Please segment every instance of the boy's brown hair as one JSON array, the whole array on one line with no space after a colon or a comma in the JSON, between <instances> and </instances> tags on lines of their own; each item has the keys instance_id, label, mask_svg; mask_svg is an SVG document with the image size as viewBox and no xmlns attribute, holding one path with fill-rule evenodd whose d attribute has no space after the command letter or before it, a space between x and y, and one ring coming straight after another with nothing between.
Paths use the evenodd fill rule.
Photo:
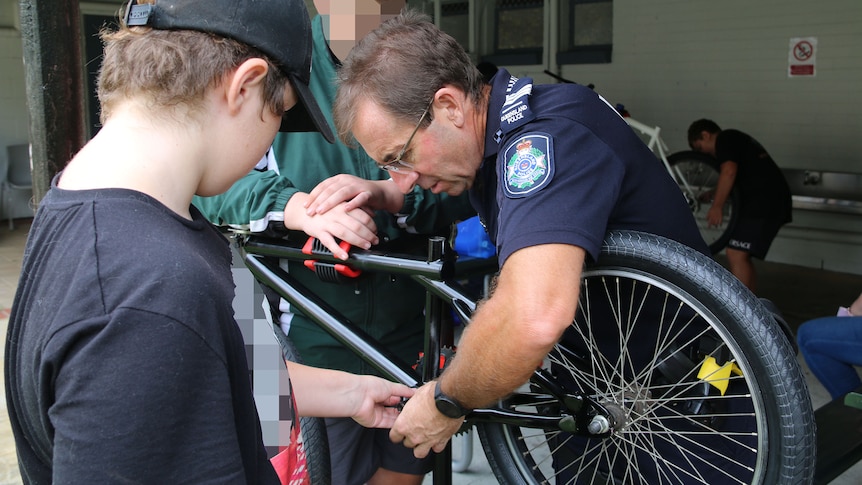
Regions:
<instances>
[{"instance_id":1,"label":"boy's brown hair","mask_svg":"<svg viewBox=\"0 0 862 485\"><path fill-rule=\"evenodd\" d=\"M147 27L129 27L123 24L117 32L102 30L101 37L105 44L103 64L98 77L97 92L101 107L100 121L104 123L119 100L141 97L158 116L194 116L201 108L206 90L219 86L228 74L246 60L253 58L264 58L270 65L265 81L264 101L273 114L280 115L284 110L284 90L288 78L267 56L258 50L235 40L193 30L158 30Z\"/></svg>"},{"instance_id":2,"label":"boy's brown hair","mask_svg":"<svg viewBox=\"0 0 862 485\"><path fill-rule=\"evenodd\" d=\"M331 129L309 88L312 47L311 28L304 0L129 0L123 13L120 30L115 33L104 32L105 56L98 83L98 95L103 106L102 121L116 108L118 99L140 99L155 110L155 115L168 117L193 116L198 112L207 89L220 84L231 71L250 58L262 58L274 69L269 69L264 88L265 104L276 113L283 113L280 131L319 131L329 142L334 141ZM287 113L283 111L283 90L288 81L298 101Z\"/></svg>"}]
</instances>

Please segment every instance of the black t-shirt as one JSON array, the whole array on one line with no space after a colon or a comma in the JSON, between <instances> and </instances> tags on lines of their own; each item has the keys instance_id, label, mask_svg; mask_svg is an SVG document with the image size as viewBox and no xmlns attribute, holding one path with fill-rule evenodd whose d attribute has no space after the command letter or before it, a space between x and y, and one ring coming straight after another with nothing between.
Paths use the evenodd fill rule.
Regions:
<instances>
[{"instance_id":1,"label":"black t-shirt","mask_svg":"<svg viewBox=\"0 0 862 485\"><path fill-rule=\"evenodd\" d=\"M21 277L9 322L5 364L7 401L24 483L279 483L265 452L250 382L242 335L232 316L233 286L228 242L192 207L193 221L182 218L146 195L128 190L63 191L53 187L41 203L27 243Z\"/></svg>"},{"instance_id":2,"label":"black t-shirt","mask_svg":"<svg viewBox=\"0 0 862 485\"><path fill-rule=\"evenodd\" d=\"M752 137L738 130L729 129L719 132L715 142L716 159L721 163L732 161L737 163L737 172L734 185L739 194L740 200L739 217L776 219L780 222L789 222L792 217L792 196L788 185L780 169L760 143Z\"/></svg>"}]
</instances>

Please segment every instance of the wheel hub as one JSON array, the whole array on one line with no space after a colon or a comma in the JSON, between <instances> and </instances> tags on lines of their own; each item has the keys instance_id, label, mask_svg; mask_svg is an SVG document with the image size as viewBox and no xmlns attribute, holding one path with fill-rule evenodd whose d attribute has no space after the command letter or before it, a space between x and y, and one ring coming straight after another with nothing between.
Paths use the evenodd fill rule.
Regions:
<instances>
[{"instance_id":1,"label":"wheel hub","mask_svg":"<svg viewBox=\"0 0 862 485\"><path fill-rule=\"evenodd\" d=\"M623 392L621 399L612 395L607 396L598 402L608 411L609 416L598 415L594 417L588 426L588 431L593 434L603 434L609 432L613 434L624 432L634 420L646 413L647 406L645 401L652 396L646 389L641 391L630 389Z\"/></svg>"}]
</instances>

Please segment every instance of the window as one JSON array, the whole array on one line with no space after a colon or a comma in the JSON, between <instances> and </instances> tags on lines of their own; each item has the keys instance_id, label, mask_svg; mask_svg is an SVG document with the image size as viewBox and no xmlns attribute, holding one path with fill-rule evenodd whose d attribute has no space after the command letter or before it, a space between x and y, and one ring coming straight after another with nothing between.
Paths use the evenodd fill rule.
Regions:
<instances>
[{"instance_id":1,"label":"window","mask_svg":"<svg viewBox=\"0 0 862 485\"><path fill-rule=\"evenodd\" d=\"M408 8L418 10L431 17L434 22L445 32L453 37L466 51L470 52L470 28L471 24L470 9L470 1L466 0L428 0L414 1L408 0L406 3ZM436 19L439 11L439 21Z\"/></svg>"},{"instance_id":2,"label":"window","mask_svg":"<svg viewBox=\"0 0 862 485\"><path fill-rule=\"evenodd\" d=\"M441 11L440 28L457 40L464 49L469 51L469 29L470 25L469 10L469 2L465 1L458 1L456 2L447 2L441 4Z\"/></svg>"},{"instance_id":3,"label":"window","mask_svg":"<svg viewBox=\"0 0 862 485\"><path fill-rule=\"evenodd\" d=\"M610 63L613 43L613 0L407 0L411 8L418 8L436 18L441 29L453 36L477 61L485 61L501 66L540 66L546 63L561 65Z\"/></svg>"},{"instance_id":4,"label":"window","mask_svg":"<svg viewBox=\"0 0 862 485\"><path fill-rule=\"evenodd\" d=\"M541 64L542 60L544 39L544 0L496 0L494 40L494 54L482 58L498 65L518 65Z\"/></svg>"},{"instance_id":5,"label":"window","mask_svg":"<svg viewBox=\"0 0 862 485\"><path fill-rule=\"evenodd\" d=\"M559 51L557 55L557 64L610 63L611 59L613 36L613 8L612 0L564 0L560 2L559 29L560 34L559 43Z\"/></svg>"}]
</instances>

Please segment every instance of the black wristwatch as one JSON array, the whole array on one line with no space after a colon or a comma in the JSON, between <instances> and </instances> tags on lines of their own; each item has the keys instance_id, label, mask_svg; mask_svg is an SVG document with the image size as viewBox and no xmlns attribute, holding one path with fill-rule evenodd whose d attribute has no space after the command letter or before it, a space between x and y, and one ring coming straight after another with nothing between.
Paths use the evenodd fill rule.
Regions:
<instances>
[{"instance_id":1,"label":"black wristwatch","mask_svg":"<svg viewBox=\"0 0 862 485\"><path fill-rule=\"evenodd\" d=\"M438 380L436 384L434 396L435 400L435 404L438 411L445 416L451 418L459 418L464 416L470 411L465 408L453 398L443 393L441 389L440 381Z\"/></svg>"}]
</instances>

